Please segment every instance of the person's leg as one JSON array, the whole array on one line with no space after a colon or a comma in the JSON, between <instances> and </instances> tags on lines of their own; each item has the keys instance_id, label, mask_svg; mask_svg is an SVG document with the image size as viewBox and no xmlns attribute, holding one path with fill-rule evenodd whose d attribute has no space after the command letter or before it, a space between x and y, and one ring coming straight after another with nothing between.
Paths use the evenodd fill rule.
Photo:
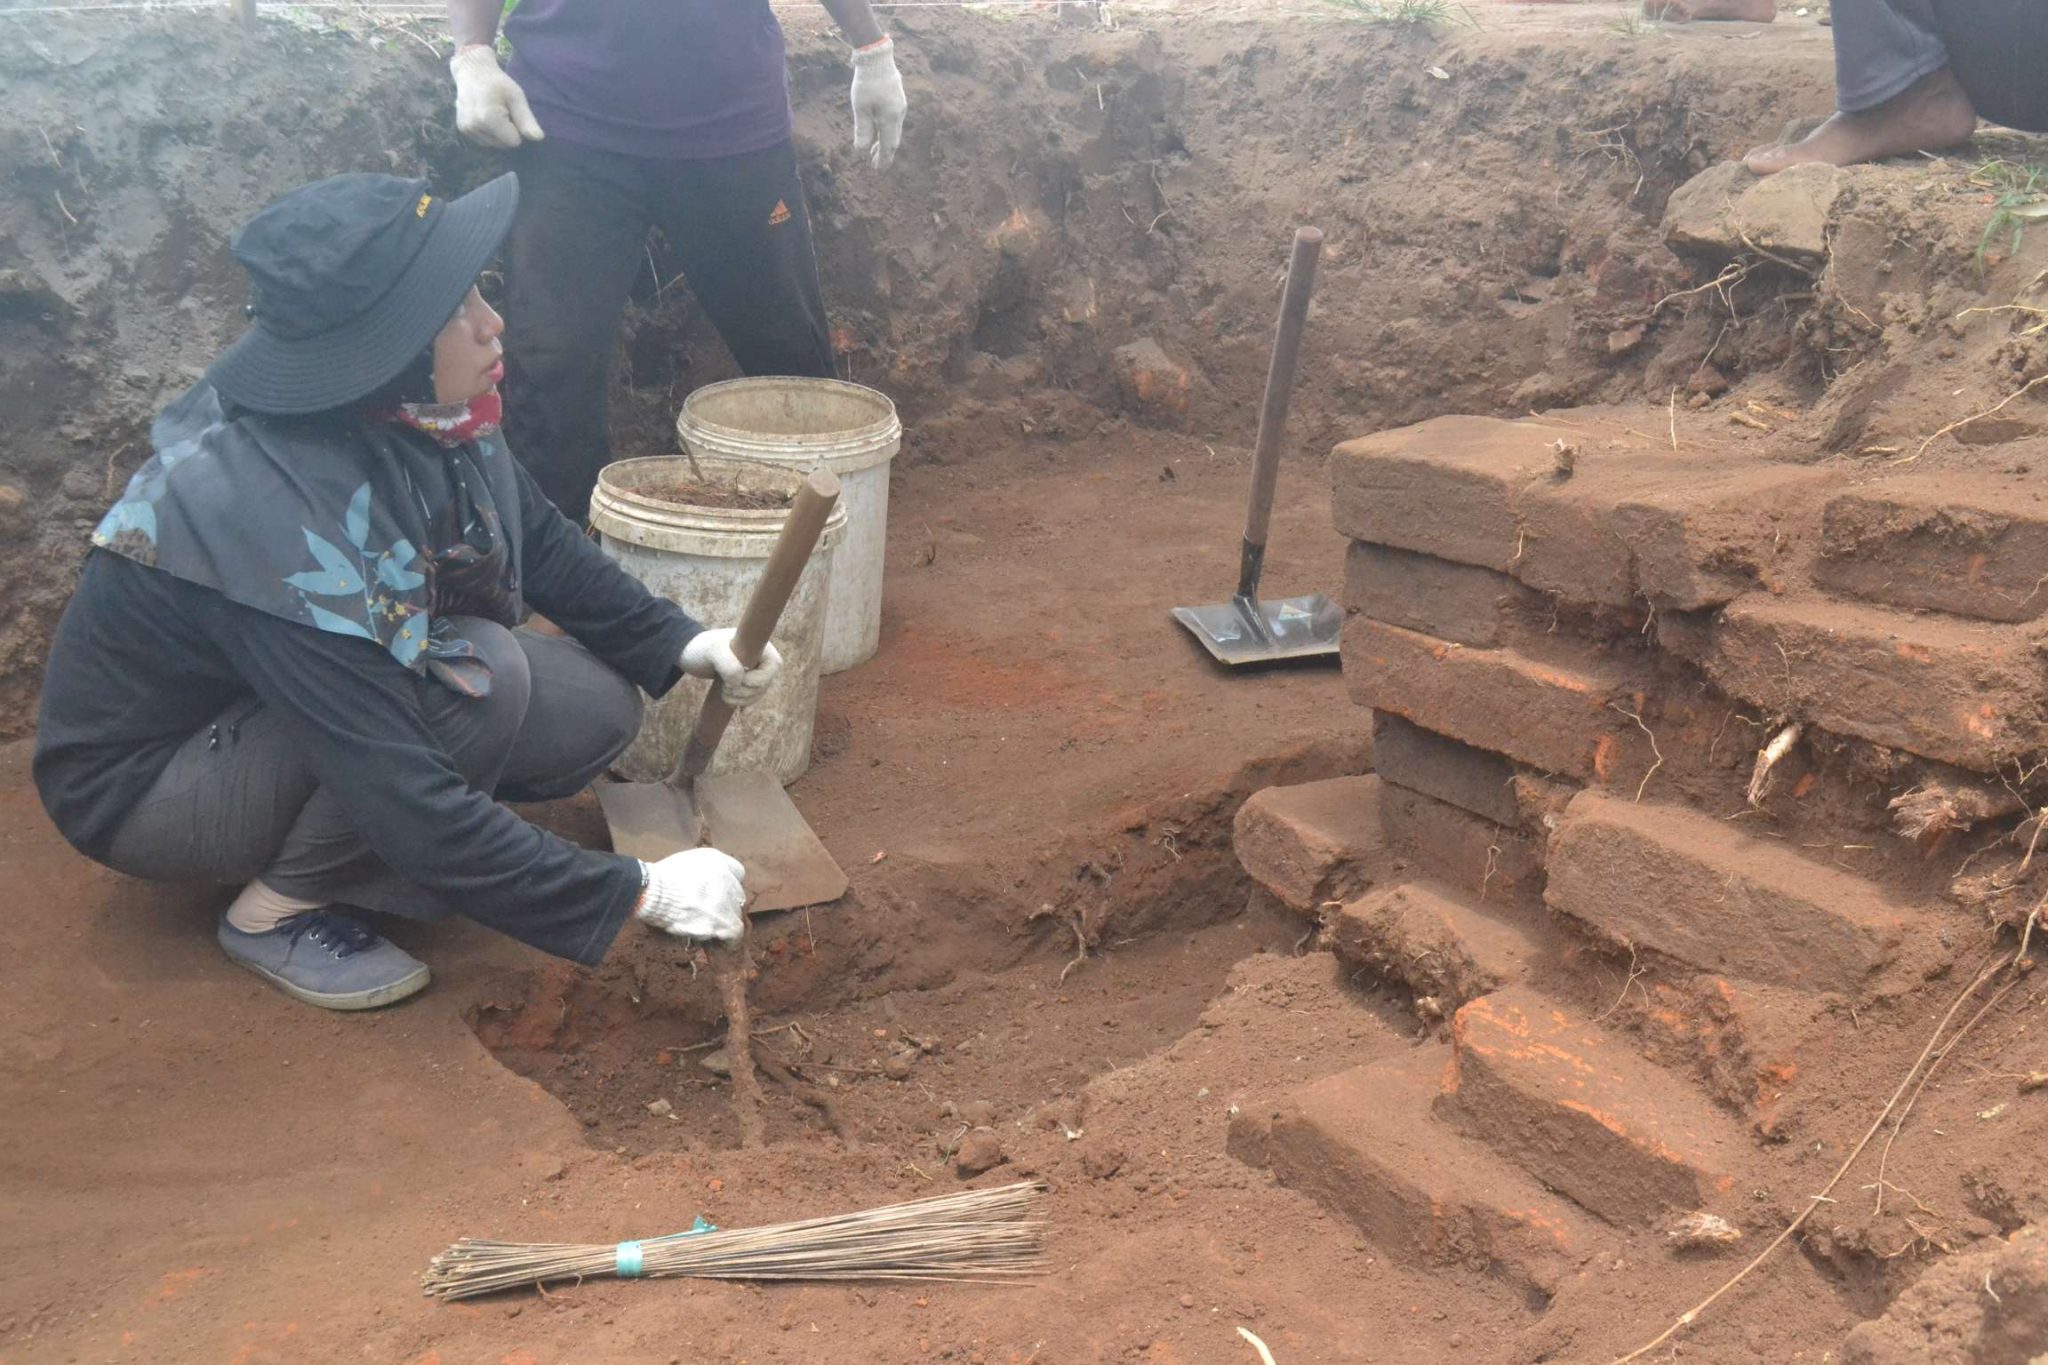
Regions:
<instances>
[{"instance_id":1,"label":"person's leg","mask_svg":"<svg viewBox=\"0 0 2048 1365\"><path fill-rule=\"evenodd\" d=\"M335 1009L364 1009L402 999L428 984L427 968L350 917L326 908L338 904L432 918L448 912L428 892L393 878L307 768L278 718L252 700L233 708L188 741L119 829L106 861L117 870L147 879L246 883L217 930L227 955L303 1001ZM487 790L507 764L528 708L530 685L525 653L512 631L485 621L457 620L456 632L471 641L493 670L493 688L485 698L463 697L429 680L418 683L428 719L460 772Z\"/></svg>"},{"instance_id":2,"label":"person's leg","mask_svg":"<svg viewBox=\"0 0 2048 1365\"><path fill-rule=\"evenodd\" d=\"M542 801L574 795L607 769L637 736L643 714L639 690L571 639L466 623L460 633L474 642L493 667L495 710L477 711L478 702L428 685L429 718L459 769L474 785L508 801ZM368 851L340 813L324 811L317 795L277 858L292 863L292 872L265 878L287 893L322 897L354 907L419 919L442 919L460 910L390 871ZM500 692L516 682L517 699Z\"/></svg>"},{"instance_id":3,"label":"person's leg","mask_svg":"<svg viewBox=\"0 0 2048 1365\"><path fill-rule=\"evenodd\" d=\"M396 878L370 849L340 805L323 790L315 790L260 875L264 883L284 896L387 912L422 919L441 919L454 911L422 888ZM484 792L494 790L514 749L529 709L533 685L520 633L481 619L457 617L448 622L453 635L468 641L491 670L491 690L482 697L465 696L428 678L416 683L425 717L459 774Z\"/></svg>"},{"instance_id":4,"label":"person's leg","mask_svg":"<svg viewBox=\"0 0 2048 1365\"><path fill-rule=\"evenodd\" d=\"M1753 148L1744 162L1757 175L1768 175L1798 164L1819 163L1840 166L1951 146L1968 139L1978 114L1949 66L1950 56L1937 16L1938 0L1836 0L1832 15L1837 79L1837 113L1796 143Z\"/></svg>"},{"instance_id":5,"label":"person's leg","mask_svg":"<svg viewBox=\"0 0 2048 1365\"><path fill-rule=\"evenodd\" d=\"M531 679L531 698L525 719L503 768L496 794L510 801L547 801L576 795L610 767L637 736L645 713L640 690L571 639L522 631L516 635L526 655Z\"/></svg>"},{"instance_id":6,"label":"person's leg","mask_svg":"<svg viewBox=\"0 0 2048 1365\"><path fill-rule=\"evenodd\" d=\"M294 752L278 718L252 698L229 709L189 738L117 829L105 862L119 872L149 881L250 882L269 865L316 788L315 777Z\"/></svg>"},{"instance_id":7,"label":"person's leg","mask_svg":"<svg viewBox=\"0 0 2048 1365\"><path fill-rule=\"evenodd\" d=\"M786 142L760 152L679 164L663 180L656 218L701 306L745 374L835 377L836 371L805 203L792 144Z\"/></svg>"},{"instance_id":8,"label":"person's leg","mask_svg":"<svg viewBox=\"0 0 2048 1365\"><path fill-rule=\"evenodd\" d=\"M426 966L349 918L328 912L326 896L303 898L278 892L262 876L318 791L316 781L276 715L252 699L233 707L188 739L117 831L105 861L116 870L148 880L244 883L217 928L217 938L232 962L250 968L302 1001L334 1009L367 1009L402 999L425 987L430 977Z\"/></svg>"},{"instance_id":9,"label":"person's leg","mask_svg":"<svg viewBox=\"0 0 2048 1365\"><path fill-rule=\"evenodd\" d=\"M2048 8L2037 0L1933 0L1933 7L1948 54L1951 72L1978 116L2004 126L2030 132L2048 131Z\"/></svg>"},{"instance_id":10,"label":"person's leg","mask_svg":"<svg viewBox=\"0 0 2048 1365\"><path fill-rule=\"evenodd\" d=\"M289 916L265 931L252 932L233 915L237 909L265 912L277 907L338 905L435 919L449 912L429 891L397 878L377 858L339 805L323 788L314 790L266 867L224 919L217 934L228 956L304 1002L335 1009L370 1008L407 997L428 985L429 969L349 915L325 909ZM468 640L491 670L491 689L483 696L465 696L426 678L416 684L426 718L458 772L478 787L491 789L511 752L530 701L530 679L514 631L474 618L450 618L454 634Z\"/></svg>"},{"instance_id":11,"label":"person's leg","mask_svg":"<svg viewBox=\"0 0 2048 1365\"><path fill-rule=\"evenodd\" d=\"M597 474L610 460L607 427L607 383L619 319L640 264L652 215L644 190L644 162L548 140L526 143L516 156L521 202L505 248L505 398L508 443L555 505L574 521L584 520Z\"/></svg>"}]
</instances>

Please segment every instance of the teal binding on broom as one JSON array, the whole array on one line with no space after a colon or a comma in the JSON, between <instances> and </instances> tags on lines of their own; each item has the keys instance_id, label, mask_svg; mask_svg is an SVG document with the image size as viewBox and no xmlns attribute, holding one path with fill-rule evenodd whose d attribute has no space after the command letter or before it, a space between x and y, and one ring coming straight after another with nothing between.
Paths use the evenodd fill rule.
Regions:
<instances>
[{"instance_id":1,"label":"teal binding on broom","mask_svg":"<svg viewBox=\"0 0 2048 1365\"><path fill-rule=\"evenodd\" d=\"M637 1278L643 1273L644 1257L643 1252L644 1242L639 1240L617 1242L615 1249L615 1274L622 1278ZM646 1240L661 1243L717 1231L717 1227L699 1215L694 1219L692 1227L684 1232Z\"/></svg>"}]
</instances>

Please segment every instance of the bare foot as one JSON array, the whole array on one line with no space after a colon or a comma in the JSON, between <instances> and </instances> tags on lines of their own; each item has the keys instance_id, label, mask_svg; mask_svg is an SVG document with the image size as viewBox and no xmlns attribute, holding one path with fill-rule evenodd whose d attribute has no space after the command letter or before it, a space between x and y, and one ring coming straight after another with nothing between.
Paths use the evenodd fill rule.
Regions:
<instances>
[{"instance_id":1,"label":"bare foot","mask_svg":"<svg viewBox=\"0 0 2048 1365\"><path fill-rule=\"evenodd\" d=\"M1757 176L1769 175L1796 165L1814 163L1843 166L1922 151L1942 150L1966 141L1975 130L1977 116L1970 100L1948 68L1941 69L1880 106L1855 113L1837 112L1804 138L1790 145L1772 144L1751 150L1744 163Z\"/></svg>"},{"instance_id":2,"label":"bare foot","mask_svg":"<svg viewBox=\"0 0 2048 1365\"><path fill-rule=\"evenodd\" d=\"M1776 0L1644 0L1643 11L1647 17L1677 23L1697 21L1739 21L1765 23L1773 22L1777 14Z\"/></svg>"}]
</instances>

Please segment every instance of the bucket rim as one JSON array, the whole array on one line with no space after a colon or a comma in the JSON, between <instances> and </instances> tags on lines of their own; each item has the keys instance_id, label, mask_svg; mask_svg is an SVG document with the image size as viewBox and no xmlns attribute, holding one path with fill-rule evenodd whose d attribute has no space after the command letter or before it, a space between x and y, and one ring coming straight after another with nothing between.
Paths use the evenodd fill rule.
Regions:
<instances>
[{"instance_id":1,"label":"bucket rim","mask_svg":"<svg viewBox=\"0 0 2048 1365\"><path fill-rule=\"evenodd\" d=\"M612 462L601 470L591 500L591 525L602 534L636 543L647 543L649 533L733 535L773 542L788 517L788 508L759 509L723 508L656 499L627 486L622 476L628 471L664 465L692 474L691 460L681 454L637 457ZM808 472L767 462L712 456L701 463L743 465L795 492ZM828 516L819 545L820 551L835 547L848 517L843 496Z\"/></svg>"},{"instance_id":2,"label":"bucket rim","mask_svg":"<svg viewBox=\"0 0 2048 1365\"><path fill-rule=\"evenodd\" d=\"M751 376L708 384L687 395L675 422L679 440L702 455L729 455L808 470L822 466L841 476L890 462L900 450L902 424L892 398L878 390L846 380L796 376ZM781 389L809 390L857 400L878 414L867 423L822 433L769 435L707 418L703 410L733 392L776 390Z\"/></svg>"}]
</instances>

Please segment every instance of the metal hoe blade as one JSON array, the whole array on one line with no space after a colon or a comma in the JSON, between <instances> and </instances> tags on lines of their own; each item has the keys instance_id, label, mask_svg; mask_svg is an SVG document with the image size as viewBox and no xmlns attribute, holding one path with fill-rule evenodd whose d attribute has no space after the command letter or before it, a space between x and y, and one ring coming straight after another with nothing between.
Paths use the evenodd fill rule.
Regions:
<instances>
[{"instance_id":1,"label":"metal hoe blade","mask_svg":"<svg viewBox=\"0 0 2048 1365\"><path fill-rule=\"evenodd\" d=\"M1239 599L1205 606L1173 608L1172 615L1198 639L1220 663L1233 666L1334 655L1338 650L1342 611L1323 593L1286 599L1271 599L1249 604ZM1246 606L1255 606L1255 615L1247 615Z\"/></svg>"}]
</instances>

